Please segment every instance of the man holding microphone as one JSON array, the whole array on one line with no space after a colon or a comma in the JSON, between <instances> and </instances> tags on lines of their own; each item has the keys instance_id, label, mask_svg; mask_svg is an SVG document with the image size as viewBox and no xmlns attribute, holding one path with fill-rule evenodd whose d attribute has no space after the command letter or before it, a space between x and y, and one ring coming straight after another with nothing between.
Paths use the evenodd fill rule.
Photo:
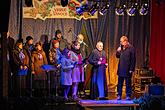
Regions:
<instances>
[{"instance_id":1,"label":"man holding microphone","mask_svg":"<svg viewBox=\"0 0 165 110\"><path fill-rule=\"evenodd\" d=\"M121 100L122 94L122 90L124 79L126 83L126 100L130 100L132 98L130 98L132 93L132 89L131 84L132 86L131 79L132 75L135 69L136 60L135 49L128 41L128 40L127 36L122 36L120 39L120 45L117 50L116 55L117 58L119 58L118 69L117 73L118 75L118 79L117 92L118 92L117 96L117 100Z\"/></svg>"}]
</instances>

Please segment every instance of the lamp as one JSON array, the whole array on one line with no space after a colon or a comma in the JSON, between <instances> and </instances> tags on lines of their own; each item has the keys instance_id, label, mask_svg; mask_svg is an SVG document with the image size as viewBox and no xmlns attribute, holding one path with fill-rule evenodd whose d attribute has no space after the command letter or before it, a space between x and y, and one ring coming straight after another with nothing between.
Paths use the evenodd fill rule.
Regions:
<instances>
[{"instance_id":1,"label":"lamp","mask_svg":"<svg viewBox=\"0 0 165 110\"><path fill-rule=\"evenodd\" d=\"M99 12L102 16L103 15L106 13L110 6L110 4L107 4L104 6L103 7Z\"/></svg>"},{"instance_id":2,"label":"lamp","mask_svg":"<svg viewBox=\"0 0 165 110\"><path fill-rule=\"evenodd\" d=\"M135 16L137 9L138 3L134 3L131 7L132 8L127 9L127 14L130 16Z\"/></svg>"},{"instance_id":3,"label":"lamp","mask_svg":"<svg viewBox=\"0 0 165 110\"><path fill-rule=\"evenodd\" d=\"M120 5L119 7L115 9L115 13L118 15L124 15L124 13L126 9L126 5Z\"/></svg>"},{"instance_id":4,"label":"lamp","mask_svg":"<svg viewBox=\"0 0 165 110\"><path fill-rule=\"evenodd\" d=\"M93 14L98 10L99 6L99 5L100 4L96 3L93 5L92 6L89 10L89 14L91 15L95 15Z\"/></svg>"},{"instance_id":5,"label":"lamp","mask_svg":"<svg viewBox=\"0 0 165 110\"><path fill-rule=\"evenodd\" d=\"M84 11L85 10L81 7L76 7L76 13L80 15L82 15Z\"/></svg>"},{"instance_id":6,"label":"lamp","mask_svg":"<svg viewBox=\"0 0 165 110\"><path fill-rule=\"evenodd\" d=\"M139 14L142 15L147 15L149 6L148 5L147 3L146 3L142 5L139 11Z\"/></svg>"},{"instance_id":7,"label":"lamp","mask_svg":"<svg viewBox=\"0 0 165 110\"><path fill-rule=\"evenodd\" d=\"M82 2L80 6L81 7L76 7L76 13L80 15L81 15L86 11L89 9L88 6L88 2L84 2L86 3Z\"/></svg>"}]
</instances>

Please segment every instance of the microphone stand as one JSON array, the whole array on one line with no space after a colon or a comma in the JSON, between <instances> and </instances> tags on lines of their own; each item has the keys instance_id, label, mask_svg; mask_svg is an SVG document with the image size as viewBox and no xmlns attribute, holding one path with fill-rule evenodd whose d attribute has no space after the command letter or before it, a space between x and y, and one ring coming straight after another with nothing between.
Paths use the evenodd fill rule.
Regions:
<instances>
[{"instance_id":1,"label":"microphone stand","mask_svg":"<svg viewBox=\"0 0 165 110\"><path fill-rule=\"evenodd\" d=\"M74 37L74 40L73 41L77 39L77 36L71 29L67 32L70 33L71 32L72 33L72 37ZM88 47L88 46L83 40L82 44L83 44Z\"/></svg>"}]
</instances>

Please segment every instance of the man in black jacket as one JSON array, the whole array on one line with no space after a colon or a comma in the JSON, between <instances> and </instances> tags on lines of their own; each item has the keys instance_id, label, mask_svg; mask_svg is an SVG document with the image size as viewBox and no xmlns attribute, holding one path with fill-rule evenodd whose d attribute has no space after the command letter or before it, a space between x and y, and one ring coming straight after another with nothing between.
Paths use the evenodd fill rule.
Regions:
<instances>
[{"instance_id":1,"label":"man in black jacket","mask_svg":"<svg viewBox=\"0 0 165 110\"><path fill-rule=\"evenodd\" d=\"M117 100L121 100L122 92L122 90L124 79L126 83L126 99L128 100L132 99L130 98L132 93L131 82L131 78L133 73L135 69L136 57L135 52L135 48L128 42L128 38L126 36L122 36L120 39L120 45L117 50L116 55L117 58L119 58L118 69L117 73L118 75L118 80L117 91L118 93Z\"/></svg>"},{"instance_id":2,"label":"man in black jacket","mask_svg":"<svg viewBox=\"0 0 165 110\"><path fill-rule=\"evenodd\" d=\"M59 48L61 52L66 48L70 49L71 47L69 46L71 46L69 42L68 43L67 39L64 39L63 35L62 37L62 32L60 30L56 30L55 34L55 38L52 40L58 40L59 42Z\"/></svg>"}]
</instances>

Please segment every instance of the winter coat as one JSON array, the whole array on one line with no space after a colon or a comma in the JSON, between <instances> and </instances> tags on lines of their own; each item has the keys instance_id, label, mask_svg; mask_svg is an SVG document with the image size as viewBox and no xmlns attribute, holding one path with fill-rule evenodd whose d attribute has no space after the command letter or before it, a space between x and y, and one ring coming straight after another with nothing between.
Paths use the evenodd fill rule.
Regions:
<instances>
[{"instance_id":1,"label":"winter coat","mask_svg":"<svg viewBox=\"0 0 165 110\"><path fill-rule=\"evenodd\" d=\"M136 60L135 49L132 45L128 45L130 46L128 47L124 50L123 50L120 52L117 51L116 53L116 57L119 58L118 69L117 74L118 72L118 76L125 77L130 77L133 75L128 71L132 71L132 73L135 69Z\"/></svg>"},{"instance_id":2,"label":"winter coat","mask_svg":"<svg viewBox=\"0 0 165 110\"><path fill-rule=\"evenodd\" d=\"M79 55L81 56L78 57L78 54L77 54L72 51L71 52L70 59L75 62L72 75L72 81L75 82L84 82L84 70L82 62L79 61L80 59L83 60L81 53Z\"/></svg>"},{"instance_id":3,"label":"winter coat","mask_svg":"<svg viewBox=\"0 0 165 110\"><path fill-rule=\"evenodd\" d=\"M42 69L42 65L47 64L48 64L46 57L46 55L44 51L42 50L40 51L33 51L32 54L32 59L31 57L32 61L32 71L36 72L35 73L34 76L35 79L41 80L46 79L46 73L45 75L46 72Z\"/></svg>"},{"instance_id":4,"label":"winter coat","mask_svg":"<svg viewBox=\"0 0 165 110\"><path fill-rule=\"evenodd\" d=\"M64 85L72 85L72 75L74 64L73 66L73 61L70 61L72 60L65 58L67 57L63 57L61 60L61 84Z\"/></svg>"},{"instance_id":5,"label":"winter coat","mask_svg":"<svg viewBox=\"0 0 165 110\"><path fill-rule=\"evenodd\" d=\"M14 75L18 74L19 69L20 71L20 66L27 66L29 62L29 60L26 60L27 55L26 54L25 50L23 50L25 49L21 50L16 47L13 49L12 55L13 53L13 62L14 60L13 64L14 62L13 67L14 65L13 69ZM21 57L20 54L22 50L23 55Z\"/></svg>"}]
</instances>

